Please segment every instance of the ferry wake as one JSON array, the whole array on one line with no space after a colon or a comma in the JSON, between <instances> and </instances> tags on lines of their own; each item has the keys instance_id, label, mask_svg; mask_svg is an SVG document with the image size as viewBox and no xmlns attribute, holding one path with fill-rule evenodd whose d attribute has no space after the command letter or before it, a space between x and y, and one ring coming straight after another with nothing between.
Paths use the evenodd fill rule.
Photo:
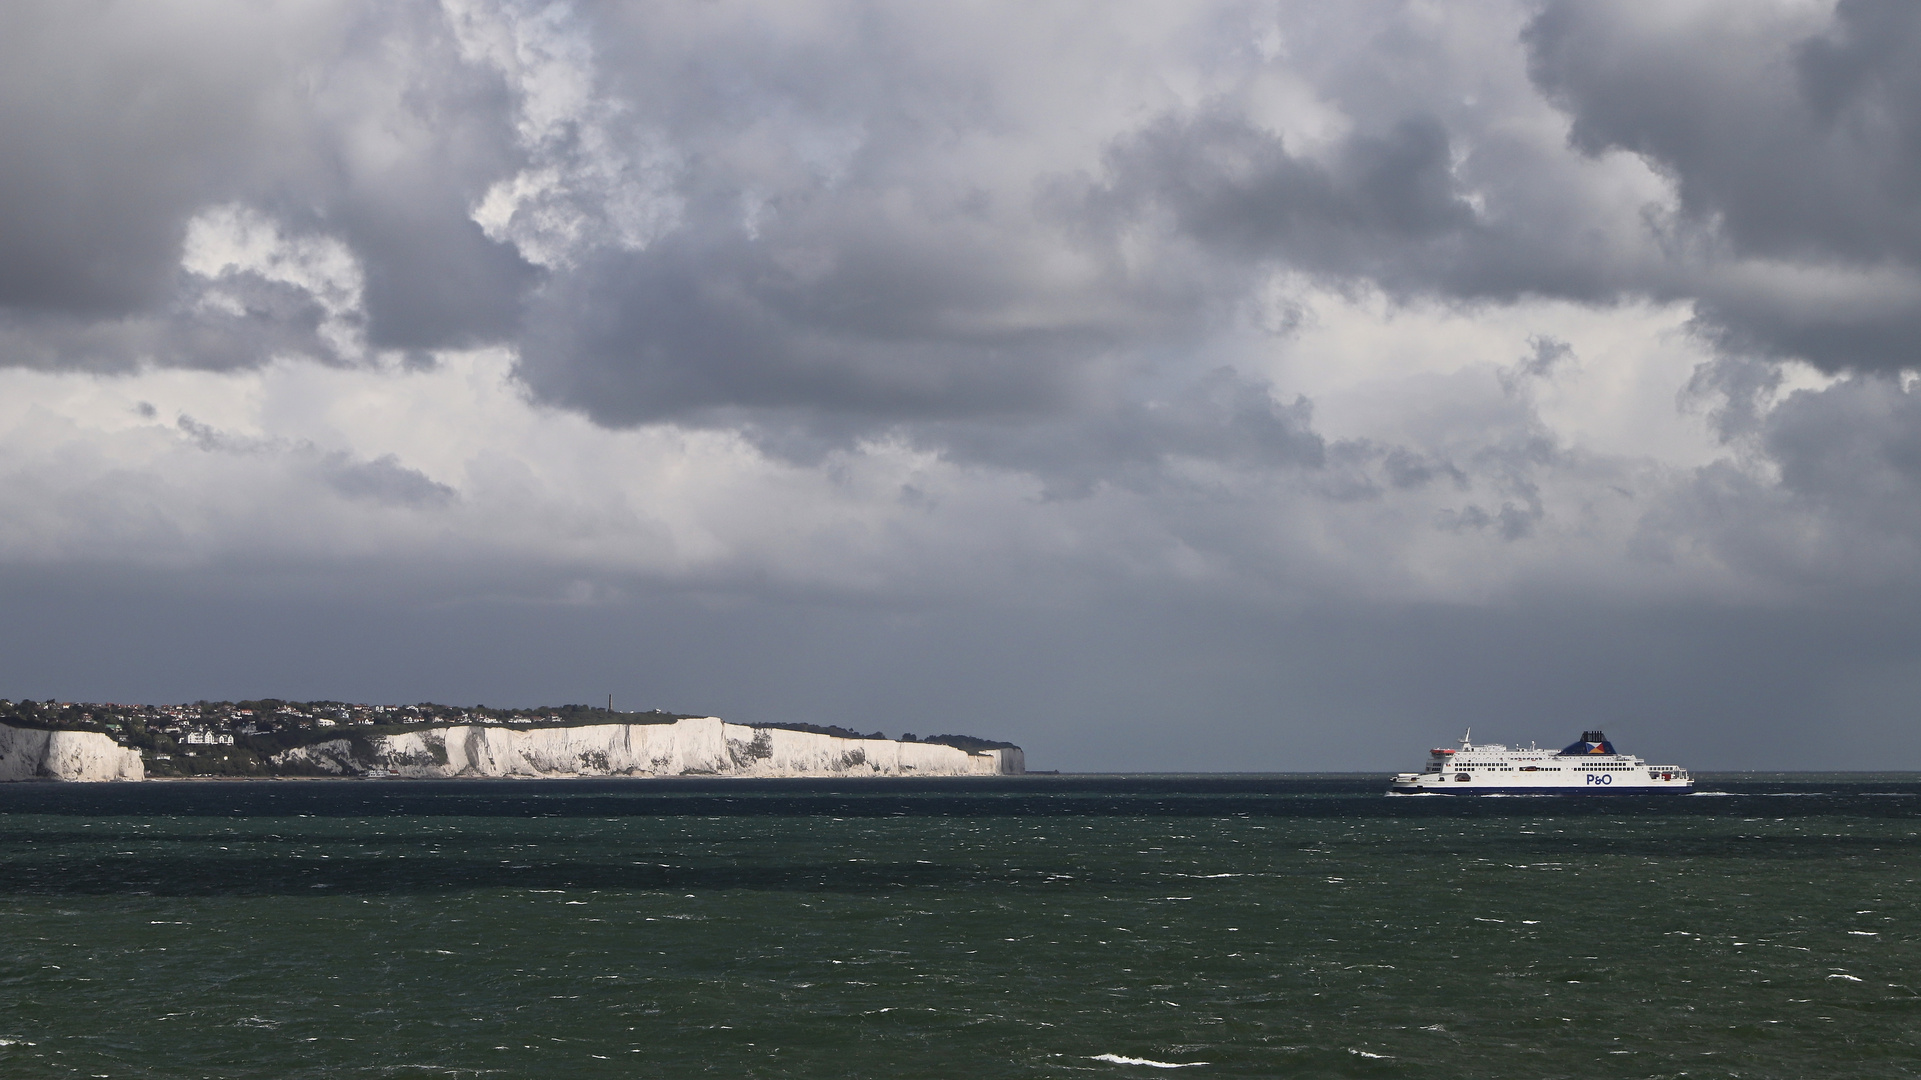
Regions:
<instances>
[{"instance_id":1,"label":"ferry wake","mask_svg":"<svg viewBox=\"0 0 1921 1080\"><path fill-rule=\"evenodd\" d=\"M1618 794L1689 793L1695 788L1690 772L1679 766L1650 764L1638 756L1618 753L1601 730L1584 731L1580 739L1558 752L1531 746L1526 749L1491 743L1473 744L1470 730L1458 748L1431 749L1424 771L1396 774L1389 788L1391 794Z\"/></svg>"}]
</instances>

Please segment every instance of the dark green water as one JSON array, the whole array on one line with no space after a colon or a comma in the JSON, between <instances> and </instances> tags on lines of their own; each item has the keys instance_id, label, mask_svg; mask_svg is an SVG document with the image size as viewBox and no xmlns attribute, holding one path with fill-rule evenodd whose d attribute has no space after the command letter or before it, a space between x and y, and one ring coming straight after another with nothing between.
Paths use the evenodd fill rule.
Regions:
<instances>
[{"instance_id":1,"label":"dark green water","mask_svg":"<svg viewBox=\"0 0 1921 1080\"><path fill-rule=\"evenodd\" d=\"M1162 1069L1100 1057L1192 1064L1191 1077L1903 1077L1921 1075L1920 778L1905 776L1724 779L1704 785L1736 794L1655 799L1388 799L1381 778L1040 778L974 782L262 782L0 787L0 1077L1001 1077L1162 1075Z\"/></svg>"}]
</instances>

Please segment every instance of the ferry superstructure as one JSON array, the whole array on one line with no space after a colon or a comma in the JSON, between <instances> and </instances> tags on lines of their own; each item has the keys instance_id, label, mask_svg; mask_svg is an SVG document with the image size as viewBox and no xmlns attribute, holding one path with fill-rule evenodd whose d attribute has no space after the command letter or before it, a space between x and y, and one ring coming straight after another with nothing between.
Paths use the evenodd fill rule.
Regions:
<instances>
[{"instance_id":1,"label":"ferry superstructure","mask_svg":"<svg viewBox=\"0 0 1921 1080\"><path fill-rule=\"evenodd\" d=\"M1689 772L1680 766L1650 764L1640 757L1617 752L1601 730L1584 731L1579 740L1559 751L1534 747L1522 748L1490 743L1476 744L1465 734L1459 748L1433 748L1423 771L1396 774L1388 792L1398 794L1635 794L1692 792L1695 784Z\"/></svg>"}]
</instances>

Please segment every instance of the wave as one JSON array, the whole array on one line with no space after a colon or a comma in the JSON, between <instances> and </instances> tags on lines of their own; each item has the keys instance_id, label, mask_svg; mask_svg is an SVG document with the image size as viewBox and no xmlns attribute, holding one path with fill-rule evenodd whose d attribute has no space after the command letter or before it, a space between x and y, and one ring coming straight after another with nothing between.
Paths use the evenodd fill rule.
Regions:
<instances>
[{"instance_id":1,"label":"wave","mask_svg":"<svg viewBox=\"0 0 1921 1080\"><path fill-rule=\"evenodd\" d=\"M1145 1066L1166 1069L1183 1068L1208 1065L1210 1063L1202 1061L1179 1063L1158 1061L1151 1059L1129 1057L1108 1053L1093 1056L1091 1060L1101 1061L1118 1064Z\"/></svg>"}]
</instances>

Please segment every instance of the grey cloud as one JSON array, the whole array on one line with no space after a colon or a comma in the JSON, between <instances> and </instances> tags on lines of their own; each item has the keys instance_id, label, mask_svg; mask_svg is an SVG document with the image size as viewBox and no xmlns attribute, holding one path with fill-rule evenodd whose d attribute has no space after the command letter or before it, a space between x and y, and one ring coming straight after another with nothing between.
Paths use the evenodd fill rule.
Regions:
<instances>
[{"instance_id":1,"label":"grey cloud","mask_svg":"<svg viewBox=\"0 0 1921 1080\"><path fill-rule=\"evenodd\" d=\"M501 342L518 350L518 373L534 397L615 426L670 419L772 432L767 444L832 445L891 428L959 454L1083 483L1175 454L1310 464L1320 451L1305 414L1137 394L1127 380L1144 368L1171 367L1224 315L1215 270L1130 275L1046 198L1054 179L944 173L946 143L1010 130L1031 104L988 84L964 52L927 65L862 43L876 32L912 52L941 52L914 19L842 20L811 49L769 48L761 34L716 32L707 50L658 52L638 10L580 9L601 65L592 92L629 95L605 111L559 124L557 162L592 172L595 138L611 139L622 153L655 138L669 146L676 226L637 251L612 243L541 271L471 218L489 188L533 161L514 125L520 104L506 74L462 55L440 7L321 5L296 22L261 28L243 11L217 31L162 13L152 41L87 9L15 8L15 79L0 117L12 193L4 209L24 226L1 228L0 364L124 371L145 363L230 370L287 355L346 362L320 331L344 317L294 286L238 271L210 284L178 268L186 220L213 205L258 209L290 234L344 240L365 275L364 308L344 316L369 347L414 351ZM1446 189L1447 136L1432 122L1414 121L1354 145L1340 180L1363 187L1347 227L1386 236L1435 234L1464 212ZM118 73L68 100L23 83L77 58ZM1038 268L1063 253L1083 266L1063 280ZM1326 181L1319 198L1343 199Z\"/></svg>"},{"instance_id":2,"label":"grey cloud","mask_svg":"<svg viewBox=\"0 0 1921 1080\"><path fill-rule=\"evenodd\" d=\"M1573 347L1566 342L1546 335L1536 335L1528 341L1532 353L1518 362L1514 370L1514 375L1540 378L1550 378L1556 370L1574 359Z\"/></svg>"},{"instance_id":3,"label":"grey cloud","mask_svg":"<svg viewBox=\"0 0 1921 1080\"><path fill-rule=\"evenodd\" d=\"M1527 539L1545 515L1544 509L1537 499L1521 506L1511 502L1503 502L1498 510L1491 513L1480 505L1471 503L1457 510L1451 509L1440 511L1435 520L1436 527L1447 532L1490 531L1504 541L1511 542Z\"/></svg>"},{"instance_id":4,"label":"grey cloud","mask_svg":"<svg viewBox=\"0 0 1921 1080\"><path fill-rule=\"evenodd\" d=\"M537 272L510 246L489 240L470 214L491 183L525 162L513 125L512 95L498 74L460 58L441 3L417 2L376 5L359 10L350 47L331 69L322 101L318 155L324 164L317 226L336 230L358 256L365 270L368 337L372 347L420 350L467 347L512 339L518 327L522 297L538 280ZM297 214L301 207L265 201L263 206ZM399 61L379 45L406 50Z\"/></svg>"},{"instance_id":5,"label":"grey cloud","mask_svg":"<svg viewBox=\"0 0 1921 1080\"><path fill-rule=\"evenodd\" d=\"M274 20L233 8L194 14L156 6L119 10L118 19L97 5L9 4L0 15L0 139L8 148L0 161L0 291L0 308L110 315L129 313L165 301L186 216L229 190L227 178L250 170L275 139L263 124L270 107L257 93L274 68L273 46L285 41ZM235 48L249 34L267 48Z\"/></svg>"},{"instance_id":6,"label":"grey cloud","mask_svg":"<svg viewBox=\"0 0 1921 1080\"><path fill-rule=\"evenodd\" d=\"M328 313L307 290L250 274L229 274L214 286L175 269L166 277L173 286L173 302L116 318L91 317L69 312L39 310L0 319L0 353L11 366L125 372L143 363L222 370L256 366L276 356L301 356L326 362L337 360L334 348L319 335Z\"/></svg>"},{"instance_id":7,"label":"grey cloud","mask_svg":"<svg viewBox=\"0 0 1921 1080\"><path fill-rule=\"evenodd\" d=\"M1897 0L1845 0L1835 6L1832 24L1809 24L1804 16L1734 3L1699 6L1683 18L1654 17L1654 7L1550 3L1525 32L1534 79L1570 112L1574 144L1591 154L1617 148L1642 155L1672 175L1686 212L1714 222L1741 251L1775 256L1868 262L1891 257L1912 263L1921 248L1921 221L1913 210L1921 163L1921 10Z\"/></svg>"},{"instance_id":8,"label":"grey cloud","mask_svg":"<svg viewBox=\"0 0 1921 1080\"><path fill-rule=\"evenodd\" d=\"M311 316L286 300L257 294L244 319L226 320L183 309L192 292L178 269L188 219L210 206L237 203L263 210L299 230L342 235L367 272L367 336L375 347L427 348L477 344L510 336L530 270L512 251L486 241L467 213L489 176L512 165L512 135L499 82L459 62L437 5L419 3L370 6L342 1L290 10L243 4L102 6L37 3L7 5L0 23L0 191L0 363L115 369L143 361L218 368L259 364L302 335Z\"/></svg>"},{"instance_id":9,"label":"grey cloud","mask_svg":"<svg viewBox=\"0 0 1921 1080\"><path fill-rule=\"evenodd\" d=\"M1005 136L1021 123L971 69L974 62L911 64L913 54L942 51L910 17L832 18L803 44L779 48L757 28L713 28L700 51L663 50L639 9L595 9L607 75L681 151L679 227L641 251L602 250L550 279L529 296L520 374L537 395L617 425L674 417L703 422L751 422L777 429L811 425L829 431L958 419L1060 415L1105 392L1103 358L1162 342L1193 326L1187 297L1169 300L1116 275L1090 280L1085 270L1063 282L1040 268L1077 256L1075 239L1032 205L1034 176L1010 188L994 165L953 160L950 143ZM626 129L638 140L645 125L638 114Z\"/></svg>"},{"instance_id":10,"label":"grey cloud","mask_svg":"<svg viewBox=\"0 0 1921 1080\"><path fill-rule=\"evenodd\" d=\"M480 196L473 178L486 172L473 162L458 170L446 161L419 162L423 176L406 169L375 184L347 186L328 222L346 240L364 267L366 331L370 347L409 350L466 348L512 340L518 334L525 294L539 281L537 271L508 246L489 241L467 210Z\"/></svg>"},{"instance_id":11,"label":"grey cloud","mask_svg":"<svg viewBox=\"0 0 1921 1080\"><path fill-rule=\"evenodd\" d=\"M1779 365L1749 356L1724 356L1698 366L1677 397L1682 406L1704 411L1716 434L1725 442L1752 438L1764 424L1785 376Z\"/></svg>"},{"instance_id":12,"label":"grey cloud","mask_svg":"<svg viewBox=\"0 0 1921 1080\"><path fill-rule=\"evenodd\" d=\"M657 27L648 8L579 8L599 65L591 90L621 106L558 126L563 166L588 169L595 136L626 152L654 138L666 146L676 225L637 251L611 244L540 271L469 216L489 187L532 161L514 128L519 91L501 71L463 57L438 6L326 7L261 39L230 29L141 40L80 10L16 8L17 80L59 76L45 55L116 67L119 81L89 83L68 102L15 85L0 116L18 197L0 211L45 227L60 252L37 292L17 273L0 333L6 363L123 368L141 362L235 368L287 353L329 358L316 301L293 287L238 274L219 284L231 304L209 307L175 264L184 217L215 201L256 205L299 231L343 237L366 272L365 311L354 315L371 346L416 350L500 340L519 349L519 375L535 398L617 426L667 419L737 427L794 456L888 430L961 459L1030 472L1064 495L1110 481L1151 487L1180 458L1313 474L1329 498L1358 499L1476 476L1509 505L1538 514L1526 477L1555 459L1537 432L1508 431L1476 445L1325 442L1304 399L1287 404L1262 383L1194 374L1205 345L1269 268L1469 303L1534 295L1607 303L1624 296L1692 297L1725 346L1859 358L1902 354L1918 304L1894 318L1812 317L1710 274L1652 263L1642 222L1623 232L1557 158L1505 128L1502 112L1461 102L1504 89L1500 74L1385 6L1334 18L1291 12L1300 68L1345 112L1346 131L1309 151L1254 119L1245 99L1222 94L1194 108L1161 108L1112 140L1090 174L948 172L950 144L1018 131L1030 102L906 15L823 19L801 43L779 42L747 26ZM1714 20L1655 34L1616 9L1548 5L1525 31L1531 78L1573 116L1575 144L1590 154L1625 148L1672 172L1692 230L1722 221L1736 247L1779 257L1904 258L1903 230L1869 227L1903 205L1910 43L1902 9L1846 4L1832 26L1755 21L1732 59L1700 64ZM0 262L32 265L38 232L0 230ZM1222 57L1246 65L1237 9L1215 13ZM1545 343L1511 378L1550 378L1561 354ZM1061 255L1082 268L1067 278L1032 272L1038 257ZM93 231L128 238L120 261L103 260ZM1838 164L1820 166L1810 147L1842 150ZM84 174L89 185L59 190L59 174ZM1473 12L1491 30L1520 23ZM1131 262L1121 247L1155 240Z\"/></svg>"},{"instance_id":13,"label":"grey cloud","mask_svg":"<svg viewBox=\"0 0 1921 1080\"><path fill-rule=\"evenodd\" d=\"M430 478L418 470L402 465L396 455L388 454L370 461L358 461L348 454L337 452L322 456L319 461L320 474L335 491L347 497L396 506L423 507L447 504L458 499L455 490Z\"/></svg>"},{"instance_id":14,"label":"grey cloud","mask_svg":"<svg viewBox=\"0 0 1921 1080\"><path fill-rule=\"evenodd\" d=\"M1772 459L1780 465L1783 486L1800 498L1819 501L1856 500L1862 505L1848 507L1847 520L1899 523L1898 532L1911 532L1921 514L1921 402L1890 378L1858 376L1821 391L1800 391L1789 395L1770 415L1762 436Z\"/></svg>"},{"instance_id":15,"label":"grey cloud","mask_svg":"<svg viewBox=\"0 0 1921 1080\"><path fill-rule=\"evenodd\" d=\"M438 208L424 220L378 207L353 215L348 234L365 263L367 279L366 307L368 343L371 347L410 350L468 348L512 340L518 331L524 294L538 280L532 268L509 249L488 241L455 204Z\"/></svg>"},{"instance_id":16,"label":"grey cloud","mask_svg":"<svg viewBox=\"0 0 1921 1080\"><path fill-rule=\"evenodd\" d=\"M1105 409L1084 409L1072 417L1022 423L990 422L930 425L922 436L960 460L1028 471L1046 480L1052 497L1079 497L1106 481L1142 491L1174 484L1167 467L1182 459L1206 460L1241 470L1319 470L1329 462L1326 441L1312 429L1312 403L1298 396L1291 403L1277 400L1270 385L1223 367L1209 373L1161 399L1128 398Z\"/></svg>"},{"instance_id":17,"label":"grey cloud","mask_svg":"<svg viewBox=\"0 0 1921 1080\"><path fill-rule=\"evenodd\" d=\"M114 368L141 361L229 368L312 347L298 299L260 296L244 320L182 315L177 261L184 220L207 205L236 201L348 243L366 271L365 332L371 347L416 350L504 342L518 347L534 395L616 426L669 417L735 423L743 411L787 411L780 424L860 427L972 417L1066 415L1112 396L1119 370L1170 361L1223 323L1266 266L1466 303L1541 295L1605 304L1629 295L1692 300L1726 350L1804 356L1829 367L1907 364L1921 328L1921 277L1879 299L1782 304L1779 290L1714 270L1720 249L1804 265L1921 269L1917 19L1909 5L1844 2L1827 21L1766 16L1650 22L1630 7L1547 4L1522 35L1533 83L1568 112L1578 149L1637 153L1674 178L1683 217L1624 220L1569 162L1517 134L1511 116L1475 101L1528 89L1503 83L1515 20L1498 4L1459 13L1489 39L1467 50L1389 5L1353 8L1340 18L1289 8L1295 67L1346 113L1347 133L1308 151L1254 119L1246 98L1223 93L1195 108L1159 108L1115 140L1091 174L998 175L944 155L952 145L1019 132L1030 102L922 16L823 17L791 43L744 24L657 25L652 9L586 6L576 13L601 67L586 74L608 108L557 125L557 162L591 172L596 137L629 158L658 141L663 189L684 211L645 251L610 248L547 274L470 218L489 187L531 163L508 76L463 54L436 4L319 5L290 20L240 5L114 19L75 5L12 5L5 16L0 173L0 363ZM1213 12L1210 49L1249 71L1247 11ZM1094 268L1067 283L1031 272L1043 250ZM1171 241L1132 261L1119 251L1159 223ZM634 183L618 168L595 182Z\"/></svg>"},{"instance_id":18,"label":"grey cloud","mask_svg":"<svg viewBox=\"0 0 1921 1080\"><path fill-rule=\"evenodd\" d=\"M1503 391L1510 396L1520 396L1530 392L1529 380L1551 381L1557 369L1571 366L1575 359L1572 347L1565 342L1551 337L1537 335L1529 340L1530 354L1498 372Z\"/></svg>"},{"instance_id":19,"label":"grey cloud","mask_svg":"<svg viewBox=\"0 0 1921 1080\"><path fill-rule=\"evenodd\" d=\"M143 343L153 351L136 359L148 359L170 366L229 368L250 366L277 355L295 354L323 360L334 359L334 349L321 339L321 327L330 314L320 301L304 289L249 273L228 273L216 283L183 282L179 292L187 299L153 321L154 334ZM360 321L349 315L351 325Z\"/></svg>"},{"instance_id":20,"label":"grey cloud","mask_svg":"<svg viewBox=\"0 0 1921 1080\"><path fill-rule=\"evenodd\" d=\"M1401 489L1419 489L1441 477L1449 478L1458 489L1464 489L1467 483L1467 476L1450 461L1441 457L1415 452L1405 447L1396 447L1384 453L1382 463L1386 478L1393 487Z\"/></svg>"},{"instance_id":21,"label":"grey cloud","mask_svg":"<svg viewBox=\"0 0 1921 1080\"><path fill-rule=\"evenodd\" d=\"M1596 243L1602 228L1595 207L1569 206L1573 186L1534 151L1495 131L1470 129L1458 135L1436 115L1420 112L1370 117L1330 150L1314 157L1292 152L1283 137L1254 123L1234 104L1219 101L1196 115L1163 117L1112 148L1103 176L1086 194L1086 214L1101 234L1118 239L1159 214L1168 217L1180 233L1221 257L1377 285L1401 297L1439 296L1463 300L1510 300L1534 295L1604 303L1663 282L1637 279L1645 270L1617 239Z\"/></svg>"},{"instance_id":22,"label":"grey cloud","mask_svg":"<svg viewBox=\"0 0 1921 1080\"><path fill-rule=\"evenodd\" d=\"M423 509L447 505L458 500L458 491L401 462L392 452L367 461L345 451L322 451L307 442L294 443L271 437L239 436L223 431L187 415L178 416L175 427L199 449L208 453L281 456L312 474L333 491L343 497L391 506Z\"/></svg>"},{"instance_id":23,"label":"grey cloud","mask_svg":"<svg viewBox=\"0 0 1921 1080\"><path fill-rule=\"evenodd\" d=\"M1847 378L1825 389L1790 392L1768 415L1758 433L1759 444L1779 471L1781 496L1819 531L1821 546L1840 556L1837 576L1905 580L1921 567L1921 400L1892 376L1866 375Z\"/></svg>"},{"instance_id":24,"label":"grey cloud","mask_svg":"<svg viewBox=\"0 0 1921 1080\"><path fill-rule=\"evenodd\" d=\"M628 424L734 406L751 409L805 409L899 420L947 416L1055 411L1070 394L1075 366L1095 354L1107 337L1090 327L998 328L975 295L991 278L968 267L963 253L830 247L822 254L835 264L814 281L783 271L778 260L733 237L710 246L679 236L641 253L608 253L540 290L529 304L520 373L538 396L585 412L606 424Z\"/></svg>"},{"instance_id":25,"label":"grey cloud","mask_svg":"<svg viewBox=\"0 0 1921 1080\"><path fill-rule=\"evenodd\" d=\"M1777 366L1750 358L1727 358L1700 370L1690 391L1698 404L1710 405L1710 417L1734 454L1685 475L1683 482L1659 494L1640 523L1634 554L1656 562L1670 562L1687 550L1709 550L1721 564L1781 596L1830 605L1875 604L1880 591L1903 589L1921 573L1921 401L1903 378L1876 373L1849 376L1822 388L1785 390Z\"/></svg>"},{"instance_id":26,"label":"grey cloud","mask_svg":"<svg viewBox=\"0 0 1921 1080\"><path fill-rule=\"evenodd\" d=\"M1707 548L1729 567L1788 595L1860 602L1867 591L1892 588L1921 574L1921 403L1907 377L1875 372L1852 375L1820 388L1789 389L1779 365L1752 357L1726 356L1699 368L1683 395L1691 408L1701 409L1734 456L1696 470L1651 506L1635 542L1638 554L1661 562L1688 548Z\"/></svg>"},{"instance_id":27,"label":"grey cloud","mask_svg":"<svg viewBox=\"0 0 1921 1080\"><path fill-rule=\"evenodd\" d=\"M1281 139L1221 105L1193 118L1163 118L1112 151L1107 164L1114 180L1091 194L1092 210L1114 230L1154 205L1166 206L1183 229L1204 243L1254 259L1284 253L1308 265L1360 270L1382 246L1399 247L1453 235L1474 225L1474 211L1461 199L1453 174L1448 134L1433 117L1409 117L1381 136L1360 136L1348 141L1333 168L1289 154Z\"/></svg>"},{"instance_id":28,"label":"grey cloud","mask_svg":"<svg viewBox=\"0 0 1921 1080\"><path fill-rule=\"evenodd\" d=\"M1552 224L1589 223L1543 195L1539 155L1451 110L1422 111L1418 86L1367 100L1345 90L1356 126L1325 158L1303 158L1225 99L1194 113L1166 112L1111 144L1102 176L1000 175L976 159L954 173L951 145L1016 133L1036 103L992 81L980 59L904 15L827 19L801 46L719 20L688 40L644 9L585 7L576 12L601 68L580 74L614 105L554 123L550 159L598 184L631 184L634 149L660 141L675 226L646 245L606 244L540 272L498 234L491 240L469 214L494 184L537 162L514 127L526 107L503 72L462 54L441 8L422 4L322 7L265 37L272 63L237 26L193 36L173 24L155 46L82 9L35 7L11 42L37 42L11 71L27 80L63 52L122 71L111 91L72 104L16 87L0 120L22 196L2 210L43 227L60 254L36 293L25 275L0 295L0 363L125 369L140 362L230 368L290 353L329 359L313 304L283 284L233 282L241 313L204 308L175 266L185 218L216 202L257 207L298 233L341 237L363 266L367 290L357 326L371 347L417 351L501 341L519 350L519 374L535 397L616 426L666 419L808 433L797 441L831 442L901 424L958 448L953 422L976 420L998 430L1051 417L1092 440L1081 456L1125 446L1151 402L1129 383L1143 369L1183 378L1184 358L1226 321L1267 264L1461 298L1614 295L1620 259ZM1163 214L1203 253L1194 258L1170 244L1132 261L1118 247ZM1214 12L1214 47L1244 65L1243 11ZM0 229L0 265L38 266L32 229ZM1437 42L1401 33L1392 48L1417 71ZM1387 42L1395 20L1372 8L1356 21ZM1209 453L1240 454L1240 434L1224 430ZM78 172L93 186L59 191L51 177ZM1078 266L1066 276L1037 269L1051 259ZM133 100L160 122L135 123ZM619 192L571 194L612 204Z\"/></svg>"},{"instance_id":29,"label":"grey cloud","mask_svg":"<svg viewBox=\"0 0 1921 1080\"><path fill-rule=\"evenodd\" d=\"M654 70L634 59L615 73L665 97L678 141L698 146L679 188L687 203L681 228L641 252L604 251L547 280L528 301L519 372L536 396L618 426L663 418L754 426L776 447L808 447L904 424L911 436L968 458L1038 471L1073 488L1131 463L1157 407L1131 380L1144 368L1181 378L1182 359L1232 316L1238 302L1271 265L1382 285L1410 297L1434 292L1467 300L1553 294L1609 300L1625 289L1619 253L1566 230L1567 209L1529 188L1527 149L1484 131L1461 143L1434 114L1397 111L1371 116L1324 161L1298 155L1227 102L1154 120L1111 145L1099 176L1035 175L1030 206L927 170L928 140L1007 123L977 90L929 103L948 71L917 82L878 59L842 70L806 54L766 58L771 73L716 63ZM738 166L755 106L805 110L799 126L859 131L857 146L830 176L778 155L781 166ZM1054 252L1102 269L1098 277L1063 285L1030 274L1038 236ZM1171 224L1175 237L1142 259L1120 253L1156 221ZM773 191L765 218L747 224L742 201L757 184ZM877 80L901 89L904 100L851 94ZM1224 430L1207 452L1234 456L1237 435ZM611 56L635 45L619 35L605 42ZM886 207L905 198L914 208L906 219Z\"/></svg>"},{"instance_id":30,"label":"grey cloud","mask_svg":"<svg viewBox=\"0 0 1921 1080\"><path fill-rule=\"evenodd\" d=\"M1880 302L1861 304L1833 294L1849 290L1851 282L1817 287L1806 301L1783 297L1778 290L1719 286L1711 282L1703 287L1696 303L1698 329L1724 353L1804 360L1828 371L1892 371L1921 365L1921 279L1915 279ZM1854 286L1864 292L1875 290L1873 283Z\"/></svg>"},{"instance_id":31,"label":"grey cloud","mask_svg":"<svg viewBox=\"0 0 1921 1080\"><path fill-rule=\"evenodd\" d=\"M187 415L180 415L176 421L176 427L192 441L199 449L211 452L226 449L229 443L218 430Z\"/></svg>"},{"instance_id":32,"label":"grey cloud","mask_svg":"<svg viewBox=\"0 0 1921 1080\"><path fill-rule=\"evenodd\" d=\"M1674 181L1683 217L1661 229L1690 278L1704 329L1730 351L1803 358L1826 368L1880 369L1914 364L1921 335L1921 166L1921 9L1906 3L1843 0L1828 23L1788 9L1767 10L1740 3L1699 6L1678 19L1649 7L1558 2L1547 5L1525 32L1534 80L1572 117L1571 141L1589 155L1618 150L1639 155ZM1802 280L1769 284L1731 271L1728 262L1739 257L1772 260L1803 268ZM1849 268L1907 275L1878 301L1872 281L1821 289L1821 272Z\"/></svg>"}]
</instances>

